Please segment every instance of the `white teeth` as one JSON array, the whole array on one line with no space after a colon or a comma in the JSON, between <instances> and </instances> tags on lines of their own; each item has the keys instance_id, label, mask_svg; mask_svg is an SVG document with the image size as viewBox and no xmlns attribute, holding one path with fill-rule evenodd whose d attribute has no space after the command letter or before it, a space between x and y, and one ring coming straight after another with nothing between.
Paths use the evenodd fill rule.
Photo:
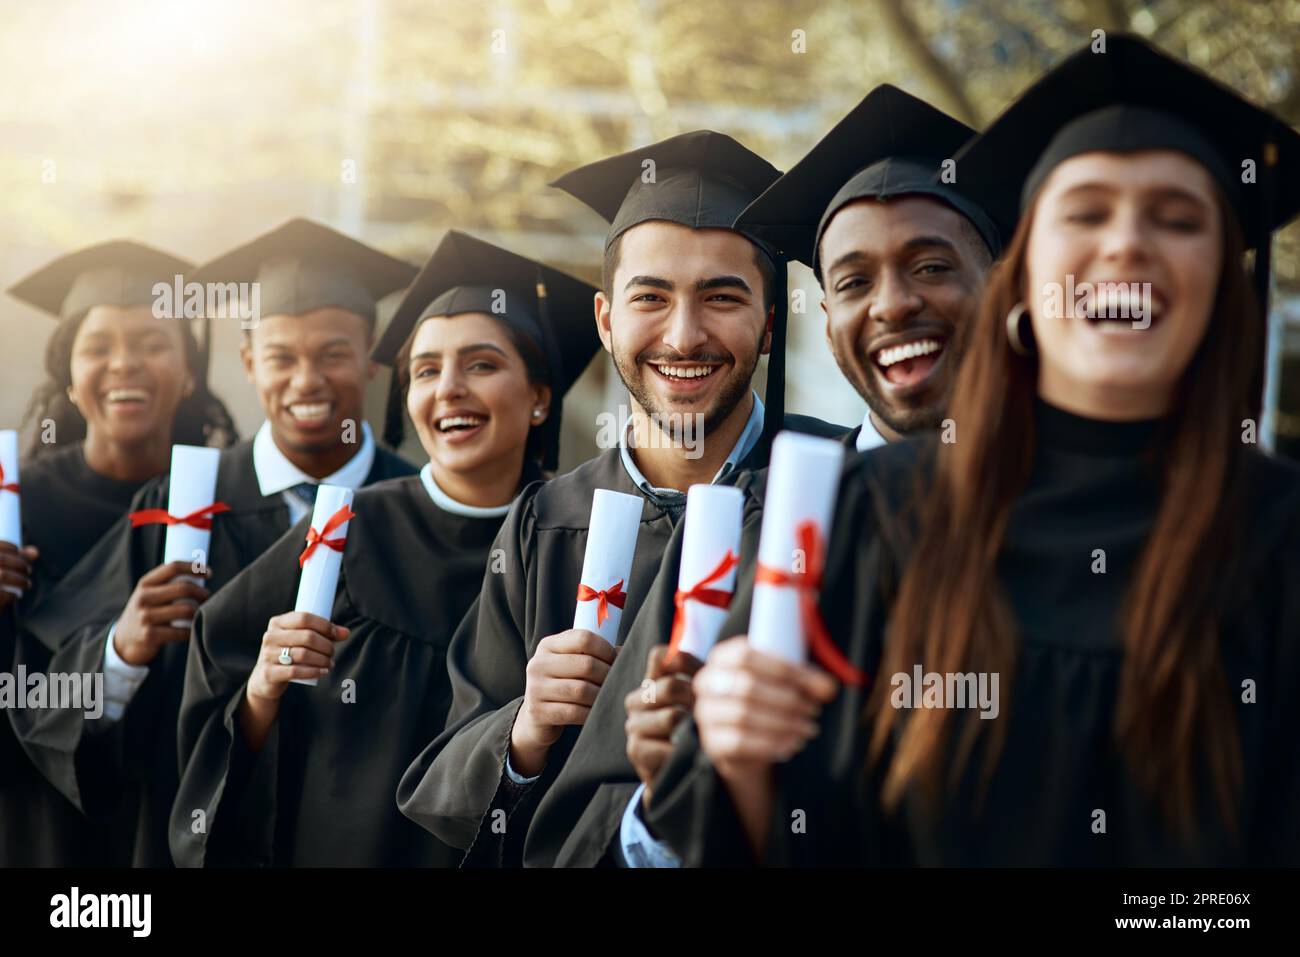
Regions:
<instances>
[{"instance_id":1,"label":"white teeth","mask_svg":"<svg viewBox=\"0 0 1300 957\"><path fill-rule=\"evenodd\" d=\"M133 389L119 388L109 390L106 397L108 402L141 401L147 401L149 398L149 393L142 389Z\"/></svg>"},{"instance_id":2,"label":"white teeth","mask_svg":"<svg viewBox=\"0 0 1300 957\"><path fill-rule=\"evenodd\" d=\"M934 353L942 348L942 343L933 339L924 339L884 349L879 352L876 357L877 364L883 368L887 367L904 360Z\"/></svg>"},{"instance_id":3,"label":"white teeth","mask_svg":"<svg viewBox=\"0 0 1300 957\"><path fill-rule=\"evenodd\" d=\"M656 365L655 367L661 374L671 377L688 379L709 376L716 367L712 366L694 366Z\"/></svg>"},{"instance_id":4,"label":"white teeth","mask_svg":"<svg viewBox=\"0 0 1300 957\"><path fill-rule=\"evenodd\" d=\"M1145 296L1129 285L1121 284L1110 286L1099 284L1097 294L1092 297L1085 312L1086 319L1121 319L1126 320L1144 315L1151 318L1162 311L1159 302L1150 297L1149 293Z\"/></svg>"},{"instance_id":5,"label":"white teeth","mask_svg":"<svg viewBox=\"0 0 1300 957\"><path fill-rule=\"evenodd\" d=\"M453 416L439 420L437 426L440 431L447 431L453 428L462 427L475 427L483 424L486 420L485 418L473 416Z\"/></svg>"},{"instance_id":6,"label":"white teeth","mask_svg":"<svg viewBox=\"0 0 1300 957\"><path fill-rule=\"evenodd\" d=\"M315 419L323 417L329 413L331 407L329 403L297 403L289 406L289 410L294 417L298 419Z\"/></svg>"}]
</instances>

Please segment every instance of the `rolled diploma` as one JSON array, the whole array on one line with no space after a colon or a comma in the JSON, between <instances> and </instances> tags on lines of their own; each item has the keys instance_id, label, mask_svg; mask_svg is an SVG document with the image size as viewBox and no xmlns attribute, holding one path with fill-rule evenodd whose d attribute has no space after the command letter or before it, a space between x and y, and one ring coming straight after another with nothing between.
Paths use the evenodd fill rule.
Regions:
<instances>
[{"instance_id":1,"label":"rolled diploma","mask_svg":"<svg viewBox=\"0 0 1300 957\"><path fill-rule=\"evenodd\" d=\"M17 547L22 548L20 497L18 493L10 491L0 491L0 541L10 542ZM7 484L19 484L18 434L16 430L0 430L0 466L3 470L3 483ZM23 590L15 586L3 586L6 591L21 597Z\"/></svg>"},{"instance_id":2,"label":"rolled diploma","mask_svg":"<svg viewBox=\"0 0 1300 957\"><path fill-rule=\"evenodd\" d=\"M215 503L217 476L220 451L214 448L173 445L172 454L167 512L174 517L181 517ZM163 562L185 561L190 564L198 562L204 567L210 567L209 552L211 531L180 524L167 526ZM174 620L171 625L180 628L192 627L192 621ZM205 580L194 576L186 576L202 586Z\"/></svg>"},{"instance_id":3,"label":"rolled diploma","mask_svg":"<svg viewBox=\"0 0 1300 957\"><path fill-rule=\"evenodd\" d=\"M294 611L309 613L330 621L335 598L343 554L322 544L317 546L302 568ZM318 489L310 526L319 533L332 516L342 507L351 505L354 492L349 488L321 484ZM346 538L350 521L344 523L327 536L331 539ZM293 683L315 686L319 679L292 679Z\"/></svg>"},{"instance_id":4,"label":"rolled diploma","mask_svg":"<svg viewBox=\"0 0 1300 957\"><path fill-rule=\"evenodd\" d=\"M644 501L641 497L598 488L594 493L581 578L581 583L595 590L610 589L621 580L623 592L627 592ZM622 611L611 602L608 606L608 616L602 626L597 620L598 599L577 602L573 627L595 632L612 645L617 644Z\"/></svg>"},{"instance_id":5,"label":"rolled diploma","mask_svg":"<svg viewBox=\"0 0 1300 957\"><path fill-rule=\"evenodd\" d=\"M692 485L688 492L678 586L679 590L690 590L714 571L729 551L736 555L740 553L743 495L740 489L728 486ZM683 606L684 625L679 649L703 661L715 643L729 610L689 600ZM734 593L737 572L734 566L724 577L706 587Z\"/></svg>"},{"instance_id":6,"label":"rolled diploma","mask_svg":"<svg viewBox=\"0 0 1300 957\"><path fill-rule=\"evenodd\" d=\"M795 571L797 525L809 519L817 524L824 545L829 535L845 448L837 441L787 431L779 434L773 442L760 536L759 560L763 565L789 572ZM806 656L806 637L803 632L798 588L759 583L755 585L749 628L749 641L755 648L795 663L802 663ZM813 559L820 563L822 556L806 556L802 568L810 567Z\"/></svg>"}]
</instances>

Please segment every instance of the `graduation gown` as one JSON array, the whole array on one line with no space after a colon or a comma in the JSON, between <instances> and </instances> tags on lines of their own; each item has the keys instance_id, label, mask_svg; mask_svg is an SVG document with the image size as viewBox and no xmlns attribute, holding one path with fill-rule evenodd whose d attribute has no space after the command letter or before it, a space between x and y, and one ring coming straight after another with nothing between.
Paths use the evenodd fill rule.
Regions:
<instances>
[{"instance_id":1,"label":"graduation gown","mask_svg":"<svg viewBox=\"0 0 1300 957\"><path fill-rule=\"evenodd\" d=\"M305 519L203 607L197 617L181 711L180 750L185 759L170 832L173 855L178 866L454 866L461 856L397 811L393 796L402 773L427 742L442 730L452 696L444 662L450 638L478 591L493 541L505 517L466 517L438 507L417 476L385 482L356 493L331 621L350 628L350 635L336 646L333 671L314 687L291 685L281 700L279 714L260 752L250 753L238 724L238 711L270 617L293 609L309 519ZM203 810L205 827L195 828L195 810Z\"/></svg>"},{"instance_id":2,"label":"graduation gown","mask_svg":"<svg viewBox=\"0 0 1300 957\"><path fill-rule=\"evenodd\" d=\"M530 859L525 840L534 811L565 763L581 728L567 727L550 750L542 775L521 797L502 785L511 729L525 691L527 662L543 638L571 628L584 557L593 492L600 487L644 498L632 570L625 588L627 596L620 623L620 642L626 636L653 581L675 524L671 514L636 487L622 464L620 450L613 447L558 479L526 488L512 508L494 546L502 550L504 573L485 575L478 600L453 638L447 658L454 699L446 728L413 762L400 782L397 801L403 812L449 845L466 850L466 866L516 865ZM788 416L785 424L801 431L838 436L844 429L801 416ZM762 440L738 466L741 471L766 463L769 450Z\"/></svg>"},{"instance_id":3,"label":"graduation gown","mask_svg":"<svg viewBox=\"0 0 1300 957\"><path fill-rule=\"evenodd\" d=\"M1065 866L1232 866L1300 863L1300 739L1294 734L1300 712L1300 468L1246 448L1242 449L1246 512L1239 560L1223 567L1220 649L1243 757L1244 789L1238 804L1241 840L1231 838L1222 822L1208 780L1197 789L1198 818L1191 843L1175 838L1155 802L1135 783L1112 730L1123 651L1118 624L1132 570L1159 508L1159 486L1143 455L1152 451L1146 423L1095 423L1040 405L1037 447L1029 485L1013 505L997 569L1021 633L1013 687L1001 686L1000 719L1009 722L1005 744L981 805L975 799L984 746L977 746L956 791L946 792L935 820L922 814L913 794L896 814L885 814L878 800L884 764L864 774L869 727L861 718L869 689L845 688L823 712L820 733L802 753L780 767L765 862L784 865ZM856 665L876 675L893 587L907 559L909 535L892 533L918 471L928 474L932 439L874 450L853 460L842 483L821 606L833 638ZM707 760L688 720L656 786L647 822L690 864L741 864L754 862L725 788ZM728 625L731 634L744 630L752 575L743 600L739 592ZM1093 548L1106 550L1107 574L1093 574ZM1256 681L1256 703L1242 702L1242 681ZM1106 811L1106 833L1094 832L1095 810ZM792 828L796 809L803 811L804 832Z\"/></svg>"},{"instance_id":4,"label":"graduation gown","mask_svg":"<svg viewBox=\"0 0 1300 957\"><path fill-rule=\"evenodd\" d=\"M24 540L41 551L33 569L32 586L0 620L0 667L14 674L20 662L29 673L48 669L48 652L38 643L28 643L18 650L19 621L45 590L57 583L127 510L132 499L147 480L125 481L102 476L87 465L82 444L78 443L24 463L21 479L21 505ZM0 722L0 867L35 866L83 866L101 862L89 823L63 795L50 785L23 753L11 724L12 711L7 710Z\"/></svg>"},{"instance_id":5,"label":"graduation gown","mask_svg":"<svg viewBox=\"0 0 1300 957\"><path fill-rule=\"evenodd\" d=\"M167 826L178 778L176 727L188 648L184 642L163 647L120 721L103 731L93 730L81 711L47 709L41 712L16 712L15 727L25 750L50 781L85 814L94 818L113 843L112 862L119 865L170 866ZM151 525L107 534L72 571L34 607L22 625L52 653L49 671L102 672L107 631L124 607L139 578L162 562L165 526ZM232 508L213 520L207 586L214 594L289 530L288 510L280 494L262 496L254 469L251 440L221 452L215 498ZM413 473L411 464L378 447L367 483ZM141 488L129 509L167 508L169 479L163 475Z\"/></svg>"}]
</instances>

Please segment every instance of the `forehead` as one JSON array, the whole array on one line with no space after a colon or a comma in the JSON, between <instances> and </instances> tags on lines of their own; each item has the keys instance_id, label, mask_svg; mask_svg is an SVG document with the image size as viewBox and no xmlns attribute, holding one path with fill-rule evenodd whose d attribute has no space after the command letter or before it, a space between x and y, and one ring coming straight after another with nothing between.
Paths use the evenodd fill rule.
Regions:
<instances>
[{"instance_id":1,"label":"forehead","mask_svg":"<svg viewBox=\"0 0 1300 957\"><path fill-rule=\"evenodd\" d=\"M623 233L620 242L617 277L649 275L681 282L691 282L723 274L743 275L757 281L756 247L741 234L725 229L698 229L665 221L650 221L635 226Z\"/></svg>"},{"instance_id":2,"label":"forehead","mask_svg":"<svg viewBox=\"0 0 1300 957\"><path fill-rule=\"evenodd\" d=\"M1213 180L1203 165L1186 154L1172 150L1145 150L1123 153L1097 151L1080 154L1063 161L1049 175L1040 193L1044 198L1058 196L1062 193L1085 184L1100 184L1122 191L1141 191L1177 188L1212 202L1215 191Z\"/></svg>"},{"instance_id":3,"label":"forehead","mask_svg":"<svg viewBox=\"0 0 1300 957\"><path fill-rule=\"evenodd\" d=\"M289 345L315 343L338 338L355 338L362 341L366 340L370 332L370 324L362 317L347 310L330 306L299 314L282 314L263 317L252 331L253 341L260 345Z\"/></svg>"},{"instance_id":4,"label":"forehead","mask_svg":"<svg viewBox=\"0 0 1300 957\"><path fill-rule=\"evenodd\" d=\"M154 318L150 306L137 306L127 307L99 305L89 309L78 330L77 337L108 333L140 334L147 331L158 330L168 334L181 335L178 320Z\"/></svg>"},{"instance_id":5,"label":"forehead","mask_svg":"<svg viewBox=\"0 0 1300 957\"><path fill-rule=\"evenodd\" d=\"M922 196L905 196L885 201L869 198L856 200L837 211L824 231L821 241L821 262L828 265L847 252L861 252L876 256L884 256L919 236L935 236L946 240L958 248L963 248L963 217L949 206L935 199Z\"/></svg>"},{"instance_id":6,"label":"forehead","mask_svg":"<svg viewBox=\"0 0 1300 957\"><path fill-rule=\"evenodd\" d=\"M514 351L506 333L497 319L485 313L460 313L454 316L438 316L430 317L421 322L414 334L411 351L412 355L427 353L451 354L470 345L487 342L497 346L511 355Z\"/></svg>"}]
</instances>

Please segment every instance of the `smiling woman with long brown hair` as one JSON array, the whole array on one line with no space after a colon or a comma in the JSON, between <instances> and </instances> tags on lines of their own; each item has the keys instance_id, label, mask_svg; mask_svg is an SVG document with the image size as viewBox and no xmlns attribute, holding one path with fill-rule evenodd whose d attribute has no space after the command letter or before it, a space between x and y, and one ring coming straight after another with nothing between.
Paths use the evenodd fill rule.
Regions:
<instances>
[{"instance_id":1,"label":"smiling woman with long brown hair","mask_svg":"<svg viewBox=\"0 0 1300 957\"><path fill-rule=\"evenodd\" d=\"M1300 190L1263 169L1270 192L1252 191L1235 151L1290 170L1300 161L1300 136L1266 113L1133 38L1110 37L1107 52L1080 52L1039 82L957 158L960 177L1002 176L1021 191L1022 220L986 290L952 400L953 441L911 442L863 456L846 469L831 546L821 607L834 637L875 679L868 687L839 689L825 673L768 658L738 639L720 644L696 679L696 728L705 763L684 742L666 771L650 821L693 862L759 858L770 862L974 865L1220 865L1300 861L1300 761L1294 729L1300 717L1300 469L1259 452L1254 442L1265 325L1242 266L1243 251L1300 210ZM709 809L688 823L675 808Z\"/></svg>"}]
</instances>

